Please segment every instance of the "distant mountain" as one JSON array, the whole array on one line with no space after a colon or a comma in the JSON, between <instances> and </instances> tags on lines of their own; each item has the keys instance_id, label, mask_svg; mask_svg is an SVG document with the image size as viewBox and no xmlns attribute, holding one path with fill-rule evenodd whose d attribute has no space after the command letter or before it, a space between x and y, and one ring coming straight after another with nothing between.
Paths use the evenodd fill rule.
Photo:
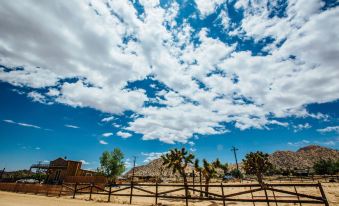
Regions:
<instances>
[{"instance_id":1,"label":"distant mountain","mask_svg":"<svg viewBox=\"0 0 339 206\"><path fill-rule=\"evenodd\" d=\"M276 166L276 168L288 169L288 168L292 169L294 168L303 169L312 168L315 162L320 161L318 160L324 159L339 160L339 151L337 150L319 146L317 145L312 145L301 148L295 152L291 151L277 151L271 154L269 158L271 163Z\"/></svg>"},{"instance_id":2,"label":"distant mountain","mask_svg":"<svg viewBox=\"0 0 339 206\"><path fill-rule=\"evenodd\" d=\"M339 151L337 150L319 146L315 145L312 145L301 148L295 152L291 151L277 151L269 155L269 160L274 166L279 169L295 169L293 168L303 169L312 168L314 163L322 159L326 159L339 160ZM135 168L135 176L159 176L161 173L161 176L172 176L172 170L162 167L163 161L162 159L156 159L146 164ZM235 169L237 165L233 164L229 164L229 170ZM188 173L192 172L193 168L194 167L190 166L186 169ZM132 175L132 169L124 175L128 177ZM240 169L243 163L239 163Z\"/></svg>"}]
</instances>

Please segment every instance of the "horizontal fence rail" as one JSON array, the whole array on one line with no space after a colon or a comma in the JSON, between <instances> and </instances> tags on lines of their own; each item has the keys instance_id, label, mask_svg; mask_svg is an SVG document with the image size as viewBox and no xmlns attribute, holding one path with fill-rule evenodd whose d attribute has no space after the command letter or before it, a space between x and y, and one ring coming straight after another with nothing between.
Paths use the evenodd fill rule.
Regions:
<instances>
[{"instance_id":1,"label":"horizontal fence rail","mask_svg":"<svg viewBox=\"0 0 339 206\"><path fill-rule=\"evenodd\" d=\"M190 200L194 201L198 200L203 201L220 201L225 206L227 202L252 202L254 206L257 203L265 203L269 206L271 202L278 206L278 203L311 204L329 205L328 201L326 197L321 183L310 183L266 184L262 185L258 184L213 184L209 185L201 184L161 184L157 183L145 184L147 183L140 184L133 182L127 184L114 184L102 185L91 183L65 183L61 185L22 184L14 183L0 183L0 190L25 193L42 194L49 196L61 196L68 195L74 198L78 195L89 194L89 200L92 200L93 195L107 196L107 201L110 202L112 197L128 197L131 205L134 198L142 197L153 198L156 205L162 200L172 199L177 200L184 200L187 206ZM314 190L313 194L305 192L305 188ZM237 188L244 188L240 191L233 191Z\"/></svg>"}]
</instances>

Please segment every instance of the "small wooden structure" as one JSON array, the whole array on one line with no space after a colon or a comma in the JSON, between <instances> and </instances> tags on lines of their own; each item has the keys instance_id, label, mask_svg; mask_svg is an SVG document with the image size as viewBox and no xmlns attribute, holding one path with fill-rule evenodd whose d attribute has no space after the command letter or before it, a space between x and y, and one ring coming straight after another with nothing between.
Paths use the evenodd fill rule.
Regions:
<instances>
[{"instance_id":1,"label":"small wooden structure","mask_svg":"<svg viewBox=\"0 0 339 206\"><path fill-rule=\"evenodd\" d=\"M46 183L51 184L61 184L67 176L92 176L96 174L96 172L87 170L81 169L82 162L80 161L67 160L63 158L58 158L50 162L50 164L33 164L30 169L35 168L41 171L41 169L46 170L47 177L46 179Z\"/></svg>"}]
</instances>

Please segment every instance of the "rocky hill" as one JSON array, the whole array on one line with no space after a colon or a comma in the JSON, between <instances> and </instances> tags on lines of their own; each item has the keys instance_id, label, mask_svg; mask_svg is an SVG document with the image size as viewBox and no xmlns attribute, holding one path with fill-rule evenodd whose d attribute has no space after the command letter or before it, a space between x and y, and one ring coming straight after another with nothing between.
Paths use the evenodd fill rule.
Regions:
<instances>
[{"instance_id":1,"label":"rocky hill","mask_svg":"<svg viewBox=\"0 0 339 206\"><path fill-rule=\"evenodd\" d=\"M269 158L272 164L277 168L288 169L288 168L293 169L295 168L302 169L312 168L314 163L322 159L326 159L339 160L339 151L332 149L315 145L312 145L301 148L295 152L291 151L277 151L271 154ZM154 176L152 177L161 176L166 177L173 176L171 169L164 168L162 165L163 161L162 159L156 159L143 166L139 166L135 168L135 175L138 176ZM237 167L233 164L229 164L229 170L235 169ZM125 174L125 176L132 176L132 169ZM187 170L188 174L192 171L193 167L191 165ZM240 167L243 164L239 163Z\"/></svg>"},{"instance_id":2,"label":"rocky hill","mask_svg":"<svg viewBox=\"0 0 339 206\"><path fill-rule=\"evenodd\" d=\"M332 149L315 145L312 145L301 148L295 152L291 151L277 151L271 154L269 158L270 158L271 163L277 167L278 168L286 169L290 168L291 169L296 168L303 169L312 168L315 162L319 161L321 159L326 159L339 160L339 151L337 150Z\"/></svg>"},{"instance_id":3,"label":"rocky hill","mask_svg":"<svg viewBox=\"0 0 339 206\"><path fill-rule=\"evenodd\" d=\"M172 175L172 170L167 168L163 166L163 160L160 158L152 161L145 165L135 167L135 176L149 176L156 177L160 176L165 177L175 176L176 175L179 176L179 174ZM132 176L132 170L130 170L123 176L128 177ZM193 168L192 167L188 167L187 170L187 172L192 171Z\"/></svg>"}]
</instances>

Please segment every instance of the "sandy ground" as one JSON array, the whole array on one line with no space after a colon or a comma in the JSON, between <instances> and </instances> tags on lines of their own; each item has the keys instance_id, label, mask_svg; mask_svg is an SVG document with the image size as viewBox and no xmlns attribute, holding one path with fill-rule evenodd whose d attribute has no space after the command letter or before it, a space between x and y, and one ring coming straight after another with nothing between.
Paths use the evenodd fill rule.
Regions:
<instances>
[{"instance_id":1,"label":"sandy ground","mask_svg":"<svg viewBox=\"0 0 339 206\"><path fill-rule=\"evenodd\" d=\"M88 205L95 206L126 206L126 204L121 204L93 201L86 201L79 199L72 199L68 197L60 197L62 198L54 197L48 197L40 195L26 194L21 194L17 193L7 192L0 191L0 205L3 206L84 206Z\"/></svg>"},{"instance_id":2,"label":"sandy ground","mask_svg":"<svg viewBox=\"0 0 339 206\"><path fill-rule=\"evenodd\" d=\"M114 206L128 205L129 201L129 197L111 197L111 203L107 203L107 195L93 195L92 197L93 201L88 201L90 195L86 194L81 195L77 194L75 199L73 199L69 196L64 196L60 198L56 197L48 197L41 195L22 194L7 192L0 192L0 206L19 206L24 205L31 206L73 206L84 205L103 206L116 205ZM323 185L327 198L329 201L330 205L339 205L339 183L324 183ZM189 206L222 206L222 201L209 201L189 200ZM133 203L136 205L154 205L154 198L138 197L133 197ZM174 206L185 205L185 200L176 200L160 198L158 201L162 205ZM298 188L298 192L308 194L319 195L319 192L315 189ZM225 188L223 193L228 194L248 190L248 188ZM226 202L226 205L253 205L253 203L230 202ZM210 192L221 194L221 188L211 188ZM174 188L168 188L164 187L159 189L159 192L170 190ZM256 196L263 196L264 192L258 192L253 194ZM183 195L183 191L171 193L174 195ZM144 192L136 190L135 189L134 194L145 194ZM279 203L278 205L285 206L294 204ZM250 198L250 194L248 195L239 196L242 198ZM145 186L141 188L152 191L153 188L149 188ZM255 206L265 205L267 204L256 203ZM121 194L125 194L129 192L129 190L119 193ZM200 193L195 192L195 194L191 193L193 195L197 195ZM274 195L270 191L269 196ZM286 196L282 198L291 198L291 196L287 197ZM280 194L274 194L277 196ZM271 205L275 205L273 202Z\"/></svg>"}]
</instances>

